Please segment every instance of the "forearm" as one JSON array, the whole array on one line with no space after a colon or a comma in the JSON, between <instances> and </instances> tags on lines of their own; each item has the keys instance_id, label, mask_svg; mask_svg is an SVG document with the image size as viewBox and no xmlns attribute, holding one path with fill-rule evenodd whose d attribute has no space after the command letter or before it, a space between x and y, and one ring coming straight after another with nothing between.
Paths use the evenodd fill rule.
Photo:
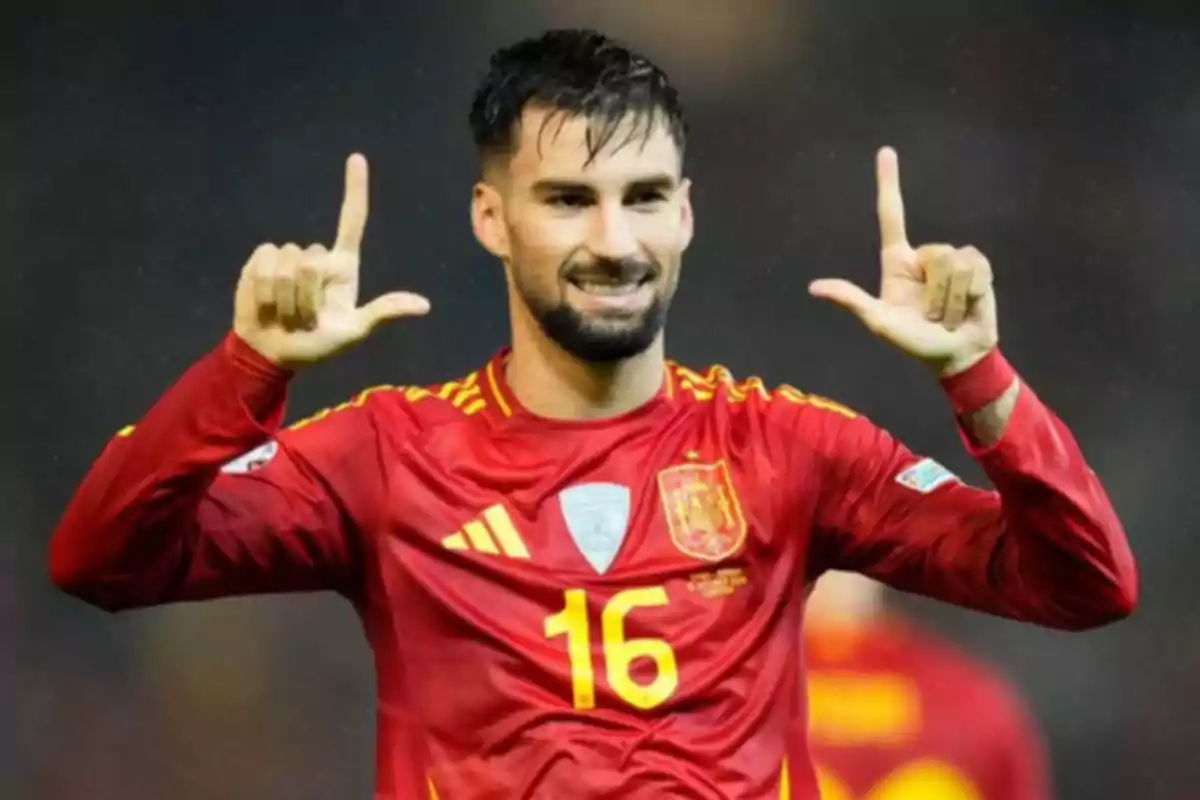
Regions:
<instances>
[{"instance_id":1,"label":"forearm","mask_svg":"<svg viewBox=\"0 0 1200 800\"><path fill-rule=\"evenodd\" d=\"M109 445L81 483L50 542L50 570L53 581L65 591L106 608L147 602L139 593L155 594L155 586L178 577L193 540L195 510L224 463L265 440L282 421L285 386L281 377L264 372L256 375L235 341L227 341L187 371L132 430L127 430Z\"/></svg>"},{"instance_id":2,"label":"forearm","mask_svg":"<svg viewBox=\"0 0 1200 800\"><path fill-rule=\"evenodd\" d=\"M991 478L1001 498L995 543L986 563L993 590L1008 595L1031 621L1063 627L1089 627L1126 615L1137 600L1136 570L1123 528L1100 481L1086 461L1069 429L1023 383L999 353L993 353L966 373L942 381L959 416L965 443Z\"/></svg>"},{"instance_id":3,"label":"forearm","mask_svg":"<svg viewBox=\"0 0 1200 800\"><path fill-rule=\"evenodd\" d=\"M997 491L987 491L964 484L930 458L920 458L879 428L862 419L838 422L839 435L827 436L830 492L818 518L821 544L814 562L818 567L861 571L898 588L998 615L1058 628L1080 629L1100 625L1128 614L1137 600L1137 572L1124 531L1102 485L1085 460L1070 431L1019 378L999 353L993 353L965 372L942 380L959 424L965 446L990 478Z\"/></svg>"},{"instance_id":4,"label":"forearm","mask_svg":"<svg viewBox=\"0 0 1200 800\"><path fill-rule=\"evenodd\" d=\"M984 448L992 446L1002 438L1014 411L1021 389L1019 380L1014 377L1008 388L997 398L979 410L965 414L960 418L963 429L975 443Z\"/></svg>"}]
</instances>

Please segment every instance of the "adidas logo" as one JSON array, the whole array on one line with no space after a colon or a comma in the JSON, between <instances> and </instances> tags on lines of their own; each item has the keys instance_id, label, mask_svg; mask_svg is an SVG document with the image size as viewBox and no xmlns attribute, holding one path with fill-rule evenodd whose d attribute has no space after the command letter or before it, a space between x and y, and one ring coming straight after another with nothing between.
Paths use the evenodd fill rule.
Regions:
<instances>
[{"instance_id":1,"label":"adidas logo","mask_svg":"<svg viewBox=\"0 0 1200 800\"><path fill-rule=\"evenodd\" d=\"M513 558L524 559L530 558L529 552L506 510L498 503L482 512L481 518L467 522L462 529L443 539L441 544L449 550L460 551L472 550L487 555L501 555Z\"/></svg>"}]
</instances>

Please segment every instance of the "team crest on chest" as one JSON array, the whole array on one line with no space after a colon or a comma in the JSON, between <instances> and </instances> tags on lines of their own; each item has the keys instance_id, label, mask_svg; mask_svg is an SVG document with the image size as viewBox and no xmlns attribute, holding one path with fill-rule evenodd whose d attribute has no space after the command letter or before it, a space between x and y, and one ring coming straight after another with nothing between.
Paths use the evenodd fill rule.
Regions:
<instances>
[{"instance_id":1,"label":"team crest on chest","mask_svg":"<svg viewBox=\"0 0 1200 800\"><path fill-rule=\"evenodd\" d=\"M734 553L745 539L747 527L727 463L723 460L711 464L685 464L663 470L657 475L660 498L672 540L678 549L687 555L704 561L718 561Z\"/></svg>"},{"instance_id":2,"label":"team crest on chest","mask_svg":"<svg viewBox=\"0 0 1200 800\"><path fill-rule=\"evenodd\" d=\"M570 487L559 493L558 499L567 530L578 549L596 572L602 575L609 569L625 538L630 516L630 491L628 487L610 483L587 483Z\"/></svg>"}]
</instances>

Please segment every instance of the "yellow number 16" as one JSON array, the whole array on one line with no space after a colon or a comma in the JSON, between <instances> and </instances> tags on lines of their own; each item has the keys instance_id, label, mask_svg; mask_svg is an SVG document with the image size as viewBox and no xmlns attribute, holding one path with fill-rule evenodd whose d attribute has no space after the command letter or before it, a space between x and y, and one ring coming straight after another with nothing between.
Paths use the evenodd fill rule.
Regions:
<instances>
[{"instance_id":1,"label":"yellow number 16","mask_svg":"<svg viewBox=\"0 0 1200 800\"><path fill-rule=\"evenodd\" d=\"M613 596L603 608L601 619L602 646L608 683L617 695L632 706L645 710L658 706L674 693L678 685L678 670L674 652L666 640L650 638L630 639L625 638L625 617L636 608L661 607L669 602L664 586L625 590ZM593 709L595 705L595 684L591 648L591 630L587 610L587 592L581 589L565 590L565 604L563 610L544 619L544 633L547 639L565 635L567 639L567 652L571 670L574 708L582 710ZM630 666L637 658L649 658L656 664L656 677L647 684L638 683L630 675Z\"/></svg>"}]
</instances>

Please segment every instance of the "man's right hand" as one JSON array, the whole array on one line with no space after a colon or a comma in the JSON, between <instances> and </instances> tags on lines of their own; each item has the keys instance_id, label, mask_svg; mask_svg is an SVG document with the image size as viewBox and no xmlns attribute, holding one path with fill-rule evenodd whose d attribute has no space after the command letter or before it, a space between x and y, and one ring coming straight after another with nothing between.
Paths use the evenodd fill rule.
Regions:
<instances>
[{"instance_id":1,"label":"man's right hand","mask_svg":"<svg viewBox=\"0 0 1200 800\"><path fill-rule=\"evenodd\" d=\"M295 369L325 360L362 340L384 322L402 317L425 315L431 306L425 297L405 292L388 293L360 306L358 302L360 249L368 213L368 166L364 157L356 154L347 159L344 196L335 243L331 250L316 244L305 249L290 243L280 247L270 244L259 245L242 270L235 297L233 331L262 356L284 368Z\"/></svg>"}]
</instances>

